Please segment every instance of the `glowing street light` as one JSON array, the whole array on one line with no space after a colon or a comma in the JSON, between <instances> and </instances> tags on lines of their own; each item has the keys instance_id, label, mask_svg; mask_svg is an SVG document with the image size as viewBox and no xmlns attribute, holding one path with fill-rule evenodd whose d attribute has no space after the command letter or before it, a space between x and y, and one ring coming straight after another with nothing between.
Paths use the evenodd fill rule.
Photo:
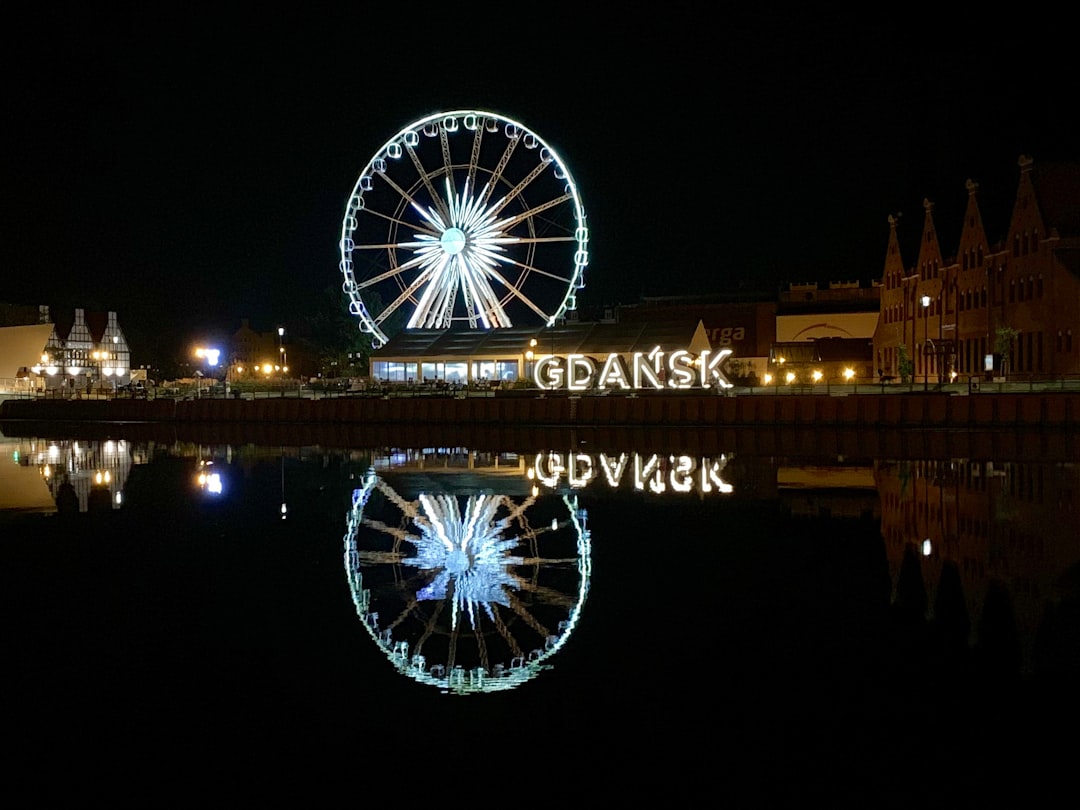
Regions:
<instances>
[{"instance_id":1,"label":"glowing street light","mask_svg":"<svg viewBox=\"0 0 1080 810\"><path fill-rule=\"evenodd\" d=\"M535 348L538 342L536 338L531 338L529 345L530 348L525 352L526 362L526 377L531 380L533 373L534 348Z\"/></svg>"},{"instance_id":2,"label":"glowing street light","mask_svg":"<svg viewBox=\"0 0 1080 810\"><path fill-rule=\"evenodd\" d=\"M923 295L921 298L921 304L923 308L924 330L924 342L923 346L922 357L924 372L924 392L928 387L928 364L926 348L928 341L928 311L931 301L930 295Z\"/></svg>"},{"instance_id":3,"label":"glowing street light","mask_svg":"<svg viewBox=\"0 0 1080 810\"><path fill-rule=\"evenodd\" d=\"M279 341L279 355L278 366L281 372L279 378L280 384L281 396L284 397L284 376L286 369L286 362L285 351L283 345L283 338L285 330L283 326L279 326L277 330Z\"/></svg>"},{"instance_id":4,"label":"glowing street light","mask_svg":"<svg viewBox=\"0 0 1080 810\"><path fill-rule=\"evenodd\" d=\"M194 355L201 360L203 360L212 368L216 368L219 362L220 356L220 350L216 348L202 347L196 347L194 350ZM196 393L197 397L201 397L201 387L200 378L204 376L200 370L196 370L196 377L197 389Z\"/></svg>"}]
</instances>

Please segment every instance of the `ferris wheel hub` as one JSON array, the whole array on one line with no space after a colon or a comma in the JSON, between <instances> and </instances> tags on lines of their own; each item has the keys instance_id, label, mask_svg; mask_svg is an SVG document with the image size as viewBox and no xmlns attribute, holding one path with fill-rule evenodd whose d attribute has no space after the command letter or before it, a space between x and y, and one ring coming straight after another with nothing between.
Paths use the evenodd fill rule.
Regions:
<instances>
[{"instance_id":1,"label":"ferris wheel hub","mask_svg":"<svg viewBox=\"0 0 1080 810\"><path fill-rule=\"evenodd\" d=\"M441 245L445 253L449 255L455 255L461 252L464 248L466 244L466 237L464 232L460 228L452 227L444 231L440 239Z\"/></svg>"}]
</instances>

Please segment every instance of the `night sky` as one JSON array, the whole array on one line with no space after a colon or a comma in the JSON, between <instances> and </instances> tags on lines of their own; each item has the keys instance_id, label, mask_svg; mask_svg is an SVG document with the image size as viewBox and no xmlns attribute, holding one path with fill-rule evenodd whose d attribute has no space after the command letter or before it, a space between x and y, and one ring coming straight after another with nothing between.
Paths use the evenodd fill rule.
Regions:
<instances>
[{"instance_id":1,"label":"night sky","mask_svg":"<svg viewBox=\"0 0 1080 810\"><path fill-rule=\"evenodd\" d=\"M576 19L548 18L539 6L490 26L457 11L446 19L357 5L358 10L321 19L299 13L240 20L204 15L109 16L107 12L26 11L21 30L11 26L0 54L6 129L0 176L4 225L0 249L1 302L115 310L129 338L160 329L185 339L203 329L234 330L242 317L265 331L303 316L329 286L340 288L338 241L344 204L359 171L386 140L412 121L445 109L487 109L520 121L556 148L578 183L592 235L583 304L633 302L641 296L744 289L771 290L789 282L871 279L881 274L891 213L901 212L908 237L919 237L924 196L934 200L946 251L955 246L969 177L980 182L982 204L1009 212L1021 153L1042 161L1080 159L1080 140L1070 118L1076 72L1061 35L1027 32L1040 46L1016 47L1015 21L966 20L964 30L942 30L931 14L902 25L897 20L857 22L820 13L767 19L750 12L735 16L670 5L665 19L619 17L589 31Z\"/></svg>"}]
</instances>

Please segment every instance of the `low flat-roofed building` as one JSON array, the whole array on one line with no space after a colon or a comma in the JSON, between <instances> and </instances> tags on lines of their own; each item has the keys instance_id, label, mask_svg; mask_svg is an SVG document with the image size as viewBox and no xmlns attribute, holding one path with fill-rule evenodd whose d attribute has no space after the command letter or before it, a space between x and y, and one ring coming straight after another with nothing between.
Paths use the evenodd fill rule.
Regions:
<instances>
[{"instance_id":1,"label":"low flat-roofed building","mask_svg":"<svg viewBox=\"0 0 1080 810\"><path fill-rule=\"evenodd\" d=\"M530 378L536 360L546 356L565 357L573 353L600 360L613 353L628 359L636 353L647 354L657 347L669 352L683 348L695 355L712 349L701 319L627 323L578 323L558 324L552 327L514 327L486 330L418 329L402 330L370 358L373 381L396 383L442 382L463 385L486 381L507 384Z\"/></svg>"}]
</instances>

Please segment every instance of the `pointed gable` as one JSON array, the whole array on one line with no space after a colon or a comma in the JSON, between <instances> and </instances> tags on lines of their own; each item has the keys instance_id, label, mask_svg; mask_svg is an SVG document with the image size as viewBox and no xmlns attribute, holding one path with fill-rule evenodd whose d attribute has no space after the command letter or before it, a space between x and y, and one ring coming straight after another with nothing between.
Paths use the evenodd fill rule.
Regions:
<instances>
[{"instance_id":1,"label":"pointed gable","mask_svg":"<svg viewBox=\"0 0 1080 810\"><path fill-rule=\"evenodd\" d=\"M1022 155L1018 162L1021 171L1008 232L1008 250L1010 255L1015 258L1027 255L1032 252L1033 240L1036 251L1039 239L1045 238L1046 231L1036 197L1032 179L1032 158Z\"/></svg>"},{"instance_id":2,"label":"pointed gable","mask_svg":"<svg viewBox=\"0 0 1080 810\"><path fill-rule=\"evenodd\" d=\"M986 264L989 260L990 250L977 198L978 184L969 178L966 183L968 197L958 249L957 262L962 278L976 272L979 278L984 278Z\"/></svg>"},{"instance_id":3,"label":"pointed gable","mask_svg":"<svg viewBox=\"0 0 1080 810\"><path fill-rule=\"evenodd\" d=\"M901 213L888 216L889 232L885 262L883 272L883 286L887 289L900 288L901 280L906 274L898 236L897 229Z\"/></svg>"},{"instance_id":4,"label":"pointed gable","mask_svg":"<svg viewBox=\"0 0 1080 810\"><path fill-rule=\"evenodd\" d=\"M904 280L907 275L898 233L898 227L902 214L888 215L889 233L879 301L879 315L874 332L874 340L884 345L892 341L898 343L901 339L900 325L906 311L906 296Z\"/></svg>"},{"instance_id":5,"label":"pointed gable","mask_svg":"<svg viewBox=\"0 0 1080 810\"><path fill-rule=\"evenodd\" d=\"M933 218L934 203L928 199L924 199L923 205L925 213L919 252L916 264L917 273L921 281L927 281L939 278L943 266L942 254Z\"/></svg>"}]
</instances>

